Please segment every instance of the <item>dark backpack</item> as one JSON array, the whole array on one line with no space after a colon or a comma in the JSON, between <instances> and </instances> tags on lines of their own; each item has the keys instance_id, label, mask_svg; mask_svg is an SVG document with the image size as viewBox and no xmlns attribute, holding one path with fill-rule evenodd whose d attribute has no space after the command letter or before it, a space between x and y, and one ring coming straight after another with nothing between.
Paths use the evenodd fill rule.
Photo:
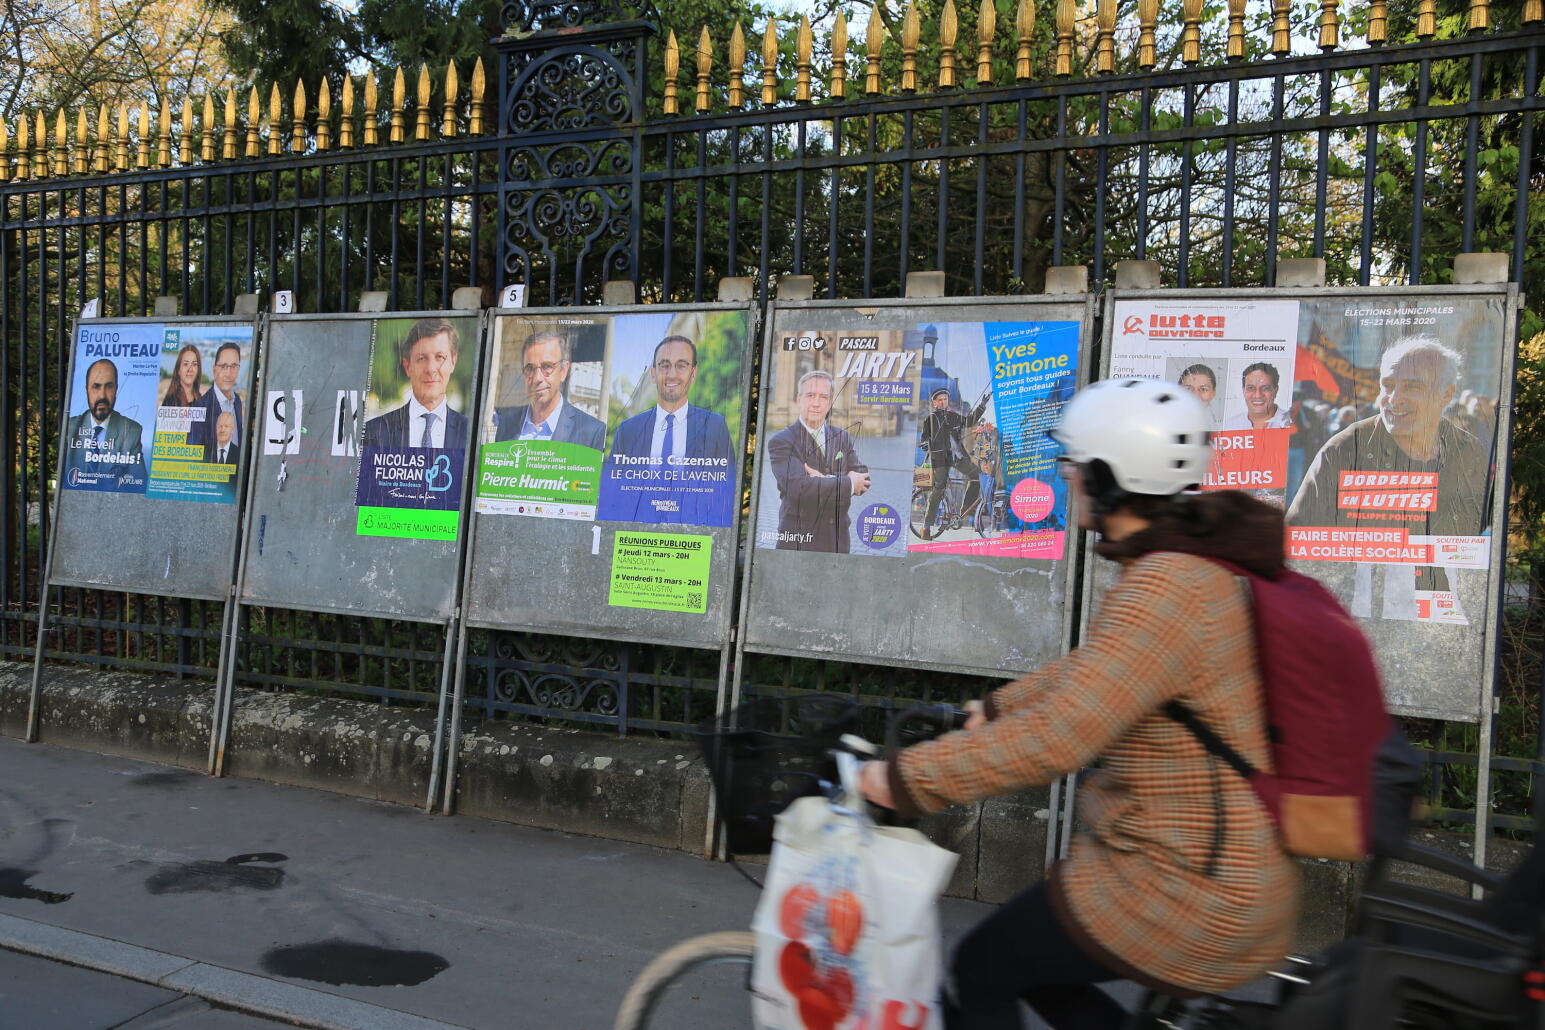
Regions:
<instances>
[{"instance_id":1,"label":"dark backpack","mask_svg":"<svg viewBox=\"0 0 1545 1030\"><path fill-rule=\"evenodd\" d=\"M1247 780L1276 822L1286 851L1302 857L1361 860L1371 852L1375 754L1392 729L1370 644L1350 615L1317 580L1285 569L1270 580L1223 561L1216 561L1250 584L1256 649L1272 755L1272 772L1256 769L1180 700L1164 705L1165 714L1185 726L1212 753L1225 761Z\"/></svg>"}]
</instances>

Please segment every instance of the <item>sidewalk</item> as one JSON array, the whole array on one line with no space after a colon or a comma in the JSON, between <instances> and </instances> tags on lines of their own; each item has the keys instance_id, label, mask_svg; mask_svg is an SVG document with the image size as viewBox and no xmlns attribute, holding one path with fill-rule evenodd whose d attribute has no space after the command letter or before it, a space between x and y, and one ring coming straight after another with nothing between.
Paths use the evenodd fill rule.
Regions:
<instances>
[{"instance_id":1,"label":"sidewalk","mask_svg":"<svg viewBox=\"0 0 1545 1030\"><path fill-rule=\"evenodd\" d=\"M731 868L677 853L469 818L430 816L413 809L247 780L222 779L132 760L19 742L0 738L0 946L120 974L262 1017L324 1027L607 1030L626 985L652 956L687 935L747 927L758 893ZM982 904L950 900L943 905L947 935L956 936L988 911ZM701 1021L674 1030L720 1030L738 1023L705 1003Z\"/></svg>"}]
</instances>

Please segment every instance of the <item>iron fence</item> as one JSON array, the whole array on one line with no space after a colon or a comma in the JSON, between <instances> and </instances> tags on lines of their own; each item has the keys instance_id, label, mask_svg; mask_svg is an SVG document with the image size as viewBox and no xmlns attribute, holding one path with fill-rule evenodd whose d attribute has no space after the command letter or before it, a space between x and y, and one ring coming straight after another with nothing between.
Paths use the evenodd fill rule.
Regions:
<instances>
[{"instance_id":1,"label":"iron fence","mask_svg":"<svg viewBox=\"0 0 1545 1030\"><path fill-rule=\"evenodd\" d=\"M493 97L478 64L464 98L454 66L409 92L401 70L379 103L373 74L356 99L354 81L298 94L287 117L276 85L264 112L255 86L242 120L235 93L179 118L99 120L69 138L64 119L0 139L0 437L0 658L31 656L71 319L88 298L101 298L103 315L144 316L166 295L188 314L229 313L238 294L293 290L299 311L352 310L363 290L387 290L391 309L448 307L455 287L527 282L533 303L593 302L606 279L634 279L645 301L709 301L722 277L750 275L764 304L780 275L813 275L827 297L898 296L909 271L943 270L952 295L1010 295L1034 291L1049 266L1088 264L1094 285L1110 283L1117 260L1157 259L1180 286L1272 286L1279 257L1324 257L1331 285L1442 282L1455 252L1503 250L1526 291L1545 289L1545 161L1536 148L1544 17L1539 0L1497 11L1473 2L1466 32L1442 40L1429 3L1403 21L1370 4L1366 47L1342 48L1335 4L1319 22L1318 52L1295 56L1281 0L1263 37L1248 36L1237 2L1220 39L1185 12L1160 22L1155 4L1121 20L1112 1L1081 21L1066 0L1038 27L1026 0L1005 35L984 6L961 51L952 3L924 43L915 7L900 27L871 20L862 54L851 53L841 22L817 54L809 26L767 29L757 56L738 27L722 40L704 28L691 51L610 3L510 5ZM708 713L718 678L712 662L664 648L479 631L473 641L467 704L485 717L548 718L648 732L674 732ZM257 688L340 691L393 702L431 699L442 659L435 628L344 615L248 610L238 679ZM59 590L55 658L185 676L212 675L220 624L218 605L72 588ZM961 700L984 684L803 660L748 656L748 690L839 689L880 707L908 698Z\"/></svg>"}]
</instances>

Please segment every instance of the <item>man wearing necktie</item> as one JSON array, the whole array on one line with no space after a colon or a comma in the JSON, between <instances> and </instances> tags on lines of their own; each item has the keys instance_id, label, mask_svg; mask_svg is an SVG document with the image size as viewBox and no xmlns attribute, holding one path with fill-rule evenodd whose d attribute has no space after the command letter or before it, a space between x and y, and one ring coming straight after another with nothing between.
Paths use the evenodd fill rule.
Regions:
<instances>
[{"instance_id":1,"label":"man wearing necktie","mask_svg":"<svg viewBox=\"0 0 1545 1030\"><path fill-rule=\"evenodd\" d=\"M104 358L91 363L86 372L85 381L88 409L68 419L64 444L66 448L65 485L73 488L106 490L142 490L145 484L143 454L143 428L140 423L115 411L119 382L118 371L114 361Z\"/></svg>"},{"instance_id":2,"label":"man wearing necktie","mask_svg":"<svg viewBox=\"0 0 1545 1030\"><path fill-rule=\"evenodd\" d=\"M241 349L236 343L223 343L217 350L212 370L212 385L199 399L196 406L205 410L204 420L192 422L186 442L191 445L202 444L205 448L205 461L212 460L210 454L213 443L213 431L221 414L228 414L234 419L234 435L239 441L243 424L242 400L236 388L241 362Z\"/></svg>"},{"instance_id":3,"label":"man wearing necktie","mask_svg":"<svg viewBox=\"0 0 1545 1030\"><path fill-rule=\"evenodd\" d=\"M812 371L799 378L796 399L800 419L768 440L767 460L778 486L781 499L776 547L782 549L845 553L850 551L849 508L852 499L869 491L872 482L866 465L858 458L851 435L827 422L832 404L834 380L828 371Z\"/></svg>"},{"instance_id":4,"label":"man wearing necktie","mask_svg":"<svg viewBox=\"0 0 1545 1030\"><path fill-rule=\"evenodd\" d=\"M656 345L649 372L655 386L657 405L622 422L614 432L606 476L613 476L619 463L616 458L650 459L650 467L666 472L687 468L725 473L722 490L712 488L690 489L675 487L670 480L660 480L663 485L619 491L603 490L601 518L627 521L728 525L731 513L726 505L715 501L730 492L734 483L733 447L725 416L687 402L698 368L696 344L685 336L669 335Z\"/></svg>"},{"instance_id":5,"label":"man wearing necktie","mask_svg":"<svg viewBox=\"0 0 1545 1030\"><path fill-rule=\"evenodd\" d=\"M391 449L463 449L467 446L468 424L466 417L449 406L446 394L459 357L459 334L455 323L445 318L421 319L410 329L399 351L400 365L409 382L410 394L407 403L367 422L364 431L364 446Z\"/></svg>"},{"instance_id":6,"label":"man wearing necktie","mask_svg":"<svg viewBox=\"0 0 1545 1030\"><path fill-rule=\"evenodd\" d=\"M216 420L214 437L208 449L209 461L217 465L232 466L232 470L225 482L234 482L236 475L235 466L239 464L239 442L235 434L235 417L229 413L222 413Z\"/></svg>"}]
</instances>

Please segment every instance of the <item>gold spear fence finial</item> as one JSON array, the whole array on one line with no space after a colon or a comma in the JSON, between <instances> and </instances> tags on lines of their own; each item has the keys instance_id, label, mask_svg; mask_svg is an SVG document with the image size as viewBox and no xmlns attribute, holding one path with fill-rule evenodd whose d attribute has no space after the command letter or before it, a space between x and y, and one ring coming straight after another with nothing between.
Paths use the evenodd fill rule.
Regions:
<instances>
[{"instance_id":1,"label":"gold spear fence finial","mask_svg":"<svg viewBox=\"0 0 1545 1030\"><path fill-rule=\"evenodd\" d=\"M451 61L447 66L444 90L444 100L442 112L441 134L443 138L454 138L458 133L456 104L459 96L459 78L455 62Z\"/></svg>"},{"instance_id":2,"label":"gold spear fence finial","mask_svg":"<svg viewBox=\"0 0 1545 1030\"><path fill-rule=\"evenodd\" d=\"M904 93L915 93L918 88L917 58L921 35L921 17L917 9L917 0L912 0L908 4L904 16L902 30L902 45L903 57L901 77L901 88Z\"/></svg>"},{"instance_id":3,"label":"gold spear fence finial","mask_svg":"<svg viewBox=\"0 0 1545 1030\"><path fill-rule=\"evenodd\" d=\"M276 80L271 86L268 105L269 125L267 143L267 153L271 156L277 156L283 152L282 133L282 98L278 84Z\"/></svg>"},{"instance_id":4,"label":"gold spear fence finial","mask_svg":"<svg viewBox=\"0 0 1545 1030\"><path fill-rule=\"evenodd\" d=\"M202 114L202 134L200 146L200 160L204 162L211 162L215 160L216 154L216 128L214 102L212 93L205 93Z\"/></svg>"},{"instance_id":5,"label":"gold spear fence finial","mask_svg":"<svg viewBox=\"0 0 1545 1030\"><path fill-rule=\"evenodd\" d=\"M178 157L178 163L182 166L187 166L193 164L193 154L195 133L194 110L192 97L190 93L184 95L180 123Z\"/></svg>"},{"instance_id":6,"label":"gold spear fence finial","mask_svg":"<svg viewBox=\"0 0 1545 1030\"><path fill-rule=\"evenodd\" d=\"M11 174L11 160L8 152L9 148L9 132L4 120L0 118L0 184L9 181Z\"/></svg>"},{"instance_id":7,"label":"gold spear fence finial","mask_svg":"<svg viewBox=\"0 0 1545 1030\"><path fill-rule=\"evenodd\" d=\"M1033 38L1036 21L1036 9L1032 0L1019 0L1016 16L1016 42L1017 46L1015 78L1019 81L1029 81L1033 76Z\"/></svg>"},{"instance_id":8,"label":"gold spear fence finial","mask_svg":"<svg viewBox=\"0 0 1545 1030\"><path fill-rule=\"evenodd\" d=\"M70 149L67 134L67 125L65 111L61 108L56 114L54 134L55 138L55 150L54 173L59 176L65 176L70 174Z\"/></svg>"},{"instance_id":9,"label":"gold spear fence finial","mask_svg":"<svg viewBox=\"0 0 1545 1030\"><path fill-rule=\"evenodd\" d=\"M1526 0L1521 19L1524 24L1530 24L1545 21L1545 0Z\"/></svg>"},{"instance_id":10,"label":"gold spear fence finial","mask_svg":"<svg viewBox=\"0 0 1545 1030\"><path fill-rule=\"evenodd\" d=\"M148 104L142 102L139 108L138 119L138 126L135 167L142 169L149 167L150 163L150 116Z\"/></svg>"},{"instance_id":11,"label":"gold spear fence finial","mask_svg":"<svg viewBox=\"0 0 1545 1030\"><path fill-rule=\"evenodd\" d=\"M390 131L389 141L393 143L403 142L405 135L405 124L406 82L402 67L398 66L394 73L391 104Z\"/></svg>"},{"instance_id":12,"label":"gold spear fence finial","mask_svg":"<svg viewBox=\"0 0 1545 1030\"><path fill-rule=\"evenodd\" d=\"M1230 62L1238 62L1244 60L1246 42L1244 21L1245 13L1245 0L1229 0L1228 31L1226 53L1226 59Z\"/></svg>"},{"instance_id":13,"label":"gold spear fence finial","mask_svg":"<svg viewBox=\"0 0 1545 1030\"><path fill-rule=\"evenodd\" d=\"M354 83L351 75L346 74L343 83L340 106L340 123L339 146L344 149L352 148L355 143L354 135L355 131L354 119L355 111L355 104Z\"/></svg>"},{"instance_id":14,"label":"gold spear fence finial","mask_svg":"<svg viewBox=\"0 0 1545 1030\"><path fill-rule=\"evenodd\" d=\"M977 82L978 86L991 85L993 78L992 67L994 38L996 26L996 10L993 0L982 0L979 10L977 27L978 33Z\"/></svg>"},{"instance_id":15,"label":"gold spear fence finial","mask_svg":"<svg viewBox=\"0 0 1545 1030\"><path fill-rule=\"evenodd\" d=\"M836 101L845 98L847 73L846 60L848 45L848 25L844 14L839 10L836 14L832 31L832 64L830 86L830 97Z\"/></svg>"},{"instance_id":16,"label":"gold spear fence finial","mask_svg":"<svg viewBox=\"0 0 1545 1030\"><path fill-rule=\"evenodd\" d=\"M307 148L307 126L306 122L307 98L303 80L298 78L292 98L291 141L290 149L294 153L304 153Z\"/></svg>"},{"instance_id":17,"label":"gold spear fence finial","mask_svg":"<svg viewBox=\"0 0 1545 1030\"><path fill-rule=\"evenodd\" d=\"M481 56L476 59L474 67L472 82L472 96L470 108L471 115L469 131L472 136L481 135L485 130L484 101L486 89L486 75Z\"/></svg>"},{"instance_id":18,"label":"gold spear fence finial","mask_svg":"<svg viewBox=\"0 0 1545 1030\"><path fill-rule=\"evenodd\" d=\"M1116 21L1116 0L1098 0L1097 11L1097 40L1096 73L1100 75L1114 74L1115 69L1114 33Z\"/></svg>"},{"instance_id":19,"label":"gold spear fence finial","mask_svg":"<svg viewBox=\"0 0 1545 1030\"><path fill-rule=\"evenodd\" d=\"M764 33L762 47L762 89L761 100L764 107L773 107L777 103L778 78L777 65L779 53L776 19L770 16Z\"/></svg>"},{"instance_id":20,"label":"gold spear fence finial","mask_svg":"<svg viewBox=\"0 0 1545 1030\"><path fill-rule=\"evenodd\" d=\"M29 133L30 120L26 114L22 114L18 119L17 140L17 157L16 170L14 178L18 181L25 180L30 177Z\"/></svg>"},{"instance_id":21,"label":"gold spear fence finial","mask_svg":"<svg viewBox=\"0 0 1545 1030\"><path fill-rule=\"evenodd\" d=\"M1477 33L1486 31L1491 27L1490 8L1490 0L1471 0L1468 17L1467 28L1468 33Z\"/></svg>"},{"instance_id":22,"label":"gold spear fence finial","mask_svg":"<svg viewBox=\"0 0 1545 1030\"><path fill-rule=\"evenodd\" d=\"M255 158L261 155L260 142L260 135L261 110L258 95L258 89L255 84L250 90L248 104L245 147L243 157L248 158Z\"/></svg>"},{"instance_id":23,"label":"gold spear fence finial","mask_svg":"<svg viewBox=\"0 0 1545 1030\"><path fill-rule=\"evenodd\" d=\"M680 58L679 42L672 29L668 34L665 45L664 60L665 79L664 83L663 112L667 115L679 114L678 97L678 81Z\"/></svg>"},{"instance_id":24,"label":"gold spear fence finial","mask_svg":"<svg viewBox=\"0 0 1545 1030\"><path fill-rule=\"evenodd\" d=\"M90 172L89 122L84 107L77 110L75 157L73 171L77 174L84 174ZM0 146L0 161L3 161L3 146Z\"/></svg>"},{"instance_id":25,"label":"gold spear fence finial","mask_svg":"<svg viewBox=\"0 0 1545 1030\"><path fill-rule=\"evenodd\" d=\"M711 105L711 96L712 42L708 28L705 24L701 29L697 49L697 60L694 107L696 112L707 112Z\"/></svg>"},{"instance_id":26,"label":"gold spear fence finial","mask_svg":"<svg viewBox=\"0 0 1545 1030\"><path fill-rule=\"evenodd\" d=\"M33 165L34 176L39 178L46 177L51 173L51 167L46 118L43 110L38 110L35 114L35 125Z\"/></svg>"},{"instance_id":27,"label":"gold spear fence finial","mask_svg":"<svg viewBox=\"0 0 1545 1030\"><path fill-rule=\"evenodd\" d=\"M222 160L233 160L237 155L237 103L233 87L228 87L226 92L224 106L224 129L222 143Z\"/></svg>"},{"instance_id":28,"label":"gold spear fence finial","mask_svg":"<svg viewBox=\"0 0 1545 1030\"><path fill-rule=\"evenodd\" d=\"M1373 48L1387 44L1388 25L1388 15L1387 0L1372 0L1369 11L1367 35L1367 44Z\"/></svg>"},{"instance_id":29,"label":"gold spear fence finial","mask_svg":"<svg viewBox=\"0 0 1545 1030\"><path fill-rule=\"evenodd\" d=\"M813 47L813 32L808 17L802 15L796 37L796 84L795 101L801 103L811 102L812 80L811 70Z\"/></svg>"},{"instance_id":30,"label":"gold spear fence finial","mask_svg":"<svg viewBox=\"0 0 1545 1030\"><path fill-rule=\"evenodd\" d=\"M880 60L884 35L884 26L877 6L871 8L871 14L866 27L866 60L865 93L872 96L881 93L881 69Z\"/></svg>"},{"instance_id":31,"label":"gold spear fence finial","mask_svg":"<svg viewBox=\"0 0 1545 1030\"><path fill-rule=\"evenodd\" d=\"M1201 34L1200 25L1204 0L1183 0L1183 13L1184 27L1182 37L1182 62L1190 67L1201 62Z\"/></svg>"},{"instance_id":32,"label":"gold spear fence finial","mask_svg":"<svg viewBox=\"0 0 1545 1030\"><path fill-rule=\"evenodd\" d=\"M377 144L379 139L378 90L373 69L368 69L365 83L364 94L363 145L368 146Z\"/></svg>"},{"instance_id":33,"label":"gold spear fence finial","mask_svg":"<svg viewBox=\"0 0 1545 1030\"><path fill-rule=\"evenodd\" d=\"M430 117L431 86L427 64L421 62L416 91L417 113L415 128L415 140L429 140L431 116Z\"/></svg>"},{"instance_id":34,"label":"gold spear fence finial","mask_svg":"<svg viewBox=\"0 0 1545 1030\"><path fill-rule=\"evenodd\" d=\"M958 14L953 0L947 0L940 14L939 33L941 47L938 85L940 89L954 88L957 84L956 57L956 45L958 37Z\"/></svg>"},{"instance_id":35,"label":"gold spear fence finial","mask_svg":"<svg viewBox=\"0 0 1545 1030\"><path fill-rule=\"evenodd\" d=\"M1057 45L1055 61L1055 75L1059 77L1068 77L1072 75L1074 29L1075 25L1075 0L1059 0L1055 14Z\"/></svg>"},{"instance_id":36,"label":"gold spear fence finial","mask_svg":"<svg viewBox=\"0 0 1545 1030\"><path fill-rule=\"evenodd\" d=\"M744 32L741 24L737 19L732 30L729 48L729 75L728 104L731 110L741 110L745 105L745 95L744 76L748 50Z\"/></svg>"},{"instance_id":37,"label":"gold spear fence finial","mask_svg":"<svg viewBox=\"0 0 1545 1030\"><path fill-rule=\"evenodd\" d=\"M110 116L106 104L99 104L95 145L93 155L93 171L98 174L106 173L109 169Z\"/></svg>"},{"instance_id":38,"label":"gold spear fence finial","mask_svg":"<svg viewBox=\"0 0 1545 1030\"><path fill-rule=\"evenodd\" d=\"M170 167L172 160L170 98L163 95L159 113L157 139L157 167L163 168Z\"/></svg>"},{"instance_id":39,"label":"gold spear fence finial","mask_svg":"<svg viewBox=\"0 0 1545 1030\"><path fill-rule=\"evenodd\" d=\"M59 108L59 113L54 114L54 174L70 174L70 138L65 133L65 108Z\"/></svg>"},{"instance_id":40,"label":"gold spear fence finial","mask_svg":"<svg viewBox=\"0 0 1545 1030\"><path fill-rule=\"evenodd\" d=\"M1137 60L1140 68L1151 69L1157 65L1156 24L1160 0L1139 0L1139 35Z\"/></svg>"},{"instance_id":41,"label":"gold spear fence finial","mask_svg":"<svg viewBox=\"0 0 1545 1030\"><path fill-rule=\"evenodd\" d=\"M1420 0L1417 8L1416 35L1421 39L1431 39L1436 33L1436 0Z\"/></svg>"},{"instance_id":42,"label":"gold spear fence finial","mask_svg":"<svg viewBox=\"0 0 1545 1030\"><path fill-rule=\"evenodd\" d=\"M1289 20L1290 0L1273 0L1273 20L1271 49L1273 54L1279 57L1285 57L1291 53L1291 25Z\"/></svg>"},{"instance_id":43,"label":"gold spear fence finial","mask_svg":"<svg viewBox=\"0 0 1545 1030\"><path fill-rule=\"evenodd\" d=\"M332 105L330 83L324 74L319 84L316 132L316 148L318 152L328 151L331 147L331 111Z\"/></svg>"},{"instance_id":44,"label":"gold spear fence finial","mask_svg":"<svg viewBox=\"0 0 1545 1030\"><path fill-rule=\"evenodd\" d=\"M129 148L130 132L129 109L127 104L121 103L119 108L115 144L115 164L114 171L124 171L131 167L132 159Z\"/></svg>"},{"instance_id":45,"label":"gold spear fence finial","mask_svg":"<svg viewBox=\"0 0 1545 1030\"><path fill-rule=\"evenodd\" d=\"M1339 48L1339 14L1338 9L1340 0L1321 0L1321 14L1319 20L1319 49L1328 52Z\"/></svg>"}]
</instances>

